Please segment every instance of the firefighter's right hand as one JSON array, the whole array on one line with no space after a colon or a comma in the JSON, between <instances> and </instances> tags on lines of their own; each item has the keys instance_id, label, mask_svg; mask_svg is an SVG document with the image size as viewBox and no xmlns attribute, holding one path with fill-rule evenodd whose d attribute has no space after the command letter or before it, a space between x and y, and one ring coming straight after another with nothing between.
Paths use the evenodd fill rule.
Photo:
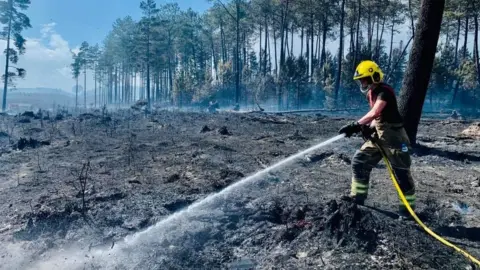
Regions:
<instances>
[{"instance_id":1,"label":"firefighter's right hand","mask_svg":"<svg viewBox=\"0 0 480 270\"><path fill-rule=\"evenodd\" d=\"M358 133L362 131L361 126L358 122L353 122L349 124L344 126L340 129L338 133L341 134L345 134L346 137L351 137L353 134Z\"/></svg>"},{"instance_id":2,"label":"firefighter's right hand","mask_svg":"<svg viewBox=\"0 0 480 270\"><path fill-rule=\"evenodd\" d=\"M364 138L368 140L372 139L374 134L375 134L376 130L374 127L371 127L367 125L363 125L362 127L361 125L361 131Z\"/></svg>"}]
</instances>

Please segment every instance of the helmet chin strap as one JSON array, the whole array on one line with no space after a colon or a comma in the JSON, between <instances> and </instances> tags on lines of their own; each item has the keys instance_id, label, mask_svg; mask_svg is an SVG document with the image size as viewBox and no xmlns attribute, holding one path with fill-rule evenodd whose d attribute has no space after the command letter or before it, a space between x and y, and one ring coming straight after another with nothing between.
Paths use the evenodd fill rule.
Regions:
<instances>
[{"instance_id":1,"label":"helmet chin strap","mask_svg":"<svg viewBox=\"0 0 480 270\"><path fill-rule=\"evenodd\" d=\"M360 88L360 90L365 96L371 88L372 85L369 85L365 88L364 89L361 85Z\"/></svg>"}]
</instances>

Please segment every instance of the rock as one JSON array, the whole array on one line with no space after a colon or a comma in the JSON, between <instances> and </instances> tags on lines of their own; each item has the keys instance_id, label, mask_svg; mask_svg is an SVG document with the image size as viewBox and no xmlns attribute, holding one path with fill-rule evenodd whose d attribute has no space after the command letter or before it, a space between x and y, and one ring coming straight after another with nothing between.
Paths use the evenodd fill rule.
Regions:
<instances>
[{"instance_id":1,"label":"rock","mask_svg":"<svg viewBox=\"0 0 480 270\"><path fill-rule=\"evenodd\" d=\"M58 121L60 121L64 119L64 118L63 114L60 114L60 113L56 115L54 119Z\"/></svg>"},{"instance_id":2,"label":"rock","mask_svg":"<svg viewBox=\"0 0 480 270\"><path fill-rule=\"evenodd\" d=\"M138 180L129 180L128 183L133 184L140 184L142 183Z\"/></svg>"},{"instance_id":3,"label":"rock","mask_svg":"<svg viewBox=\"0 0 480 270\"><path fill-rule=\"evenodd\" d=\"M35 115L33 111L26 111L20 115L22 116L32 118L36 117L35 116Z\"/></svg>"},{"instance_id":4,"label":"rock","mask_svg":"<svg viewBox=\"0 0 480 270\"><path fill-rule=\"evenodd\" d=\"M172 183L177 181L180 180L180 175L178 174L174 174L170 176L166 179L166 183Z\"/></svg>"},{"instance_id":5,"label":"rock","mask_svg":"<svg viewBox=\"0 0 480 270\"><path fill-rule=\"evenodd\" d=\"M12 227L12 225L8 225L2 228L0 228L0 233L3 233L11 229Z\"/></svg>"},{"instance_id":6,"label":"rock","mask_svg":"<svg viewBox=\"0 0 480 270\"><path fill-rule=\"evenodd\" d=\"M16 147L18 150L22 150L28 147L32 148L36 148L39 146L44 146L52 144L49 142L51 141L39 141L31 138L29 139L24 138L20 138L17 143Z\"/></svg>"},{"instance_id":7,"label":"rock","mask_svg":"<svg viewBox=\"0 0 480 270\"><path fill-rule=\"evenodd\" d=\"M447 189L447 192L459 194L463 194L464 192L464 188L462 186L458 185L453 185L453 186Z\"/></svg>"},{"instance_id":8,"label":"rock","mask_svg":"<svg viewBox=\"0 0 480 270\"><path fill-rule=\"evenodd\" d=\"M218 129L218 133L222 135L228 135L226 136L231 135L233 135L228 131L227 127L223 126L222 127Z\"/></svg>"},{"instance_id":9,"label":"rock","mask_svg":"<svg viewBox=\"0 0 480 270\"><path fill-rule=\"evenodd\" d=\"M210 131L212 130L206 125L204 126L203 126L200 132L201 133L211 132Z\"/></svg>"},{"instance_id":10,"label":"rock","mask_svg":"<svg viewBox=\"0 0 480 270\"><path fill-rule=\"evenodd\" d=\"M23 117L19 119L18 122L19 123L31 123L31 119L27 117Z\"/></svg>"},{"instance_id":11,"label":"rock","mask_svg":"<svg viewBox=\"0 0 480 270\"><path fill-rule=\"evenodd\" d=\"M325 153L313 154L308 155L304 158L309 162L317 162L333 155L335 153L331 152L323 152Z\"/></svg>"},{"instance_id":12,"label":"rock","mask_svg":"<svg viewBox=\"0 0 480 270\"><path fill-rule=\"evenodd\" d=\"M466 129L461 132L460 136L465 137L469 137L475 139L480 140L480 122L473 124Z\"/></svg>"},{"instance_id":13,"label":"rock","mask_svg":"<svg viewBox=\"0 0 480 270\"><path fill-rule=\"evenodd\" d=\"M148 105L148 102L144 100L138 100L135 104L131 106L131 110L132 109L136 111L139 111L143 109L144 109L145 106Z\"/></svg>"},{"instance_id":14,"label":"rock","mask_svg":"<svg viewBox=\"0 0 480 270\"><path fill-rule=\"evenodd\" d=\"M299 252L296 254L296 258L297 258L299 259L308 257L308 252Z\"/></svg>"},{"instance_id":15,"label":"rock","mask_svg":"<svg viewBox=\"0 0 480 270\"><path fill-rule=\"evenodd\" d=\"M81 119L92 119L97 117L94 114L90 113L82 113L84 114L80 114L79 117Z\"/></svg>"},{"instance_id":16,"label":"rock","mask_svg":"<svg viewBox=\"0 0 480 270\"><path fill-rule=\"evenodd\" d=\"M164 207L169 211L174 212L182 209L189 206L193 201L194 200L186 199L178 199L175 201L170 203L164 204Z\"/></svg>"},{"instance_id":17,"label":"rock","mask_svg":"<svg viewBox=\"0 0 480 270\"><path fill-rule=\"evenodd\" d=\"M151 220L147 217L132 217L134 218L129 218L125 220L124 221L121 227L122 227L128 230L137 230L145 228L149 223L149 220Z\"/></svg>"}]
</instances>

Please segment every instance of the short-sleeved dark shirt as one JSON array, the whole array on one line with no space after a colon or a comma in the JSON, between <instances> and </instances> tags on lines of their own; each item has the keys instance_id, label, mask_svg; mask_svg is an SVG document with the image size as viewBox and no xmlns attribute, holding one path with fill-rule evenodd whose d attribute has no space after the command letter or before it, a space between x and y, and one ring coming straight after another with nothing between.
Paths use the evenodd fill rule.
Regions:
<instances>
[{"instance_id":1,"label":"short-sleeved dark shirt","mask_svg":"<svg viewBox=\"0 0 480 270\"><path fill-rule=\"evenodd\" d=\"M380 84L374 89L372 94L377 97L373 100L379 99L385 101L386 105L382 111L380 115L376 120L381 123L383 122L390 123L394 124L403 123L403 120L399 112L396 97L393 91L389 86L384 84Z\"/></svg>"}]
</instances>

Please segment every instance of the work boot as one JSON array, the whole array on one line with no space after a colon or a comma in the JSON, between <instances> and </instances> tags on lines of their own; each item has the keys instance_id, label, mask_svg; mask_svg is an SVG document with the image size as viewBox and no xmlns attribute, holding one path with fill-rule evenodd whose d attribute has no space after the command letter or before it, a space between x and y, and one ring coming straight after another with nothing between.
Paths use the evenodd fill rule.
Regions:
<instances>
[{"instance_id":1,"label":"work boot","mask_svg":"<svg viewBox=\"0 0 480 270\"><path fill-rule=\"evenodd\" d=\"M344 201L346 201L361 205L365 205L364 204L366 198L361 196L351 195L343 195L340 199Z\"/></svg>"},{"instance_id":2,"label":"work boot","mask_svg":"<svg viewBox=\"0 0 480 270\"><path fill-rule=\"evenodd\" d=\"M402 205L400 205L398 211L399 219L404 220L414 220L413 218L406 207ZM412 210L416 210L415 209L412 205Z\"/></svg>"}]
</instances>

